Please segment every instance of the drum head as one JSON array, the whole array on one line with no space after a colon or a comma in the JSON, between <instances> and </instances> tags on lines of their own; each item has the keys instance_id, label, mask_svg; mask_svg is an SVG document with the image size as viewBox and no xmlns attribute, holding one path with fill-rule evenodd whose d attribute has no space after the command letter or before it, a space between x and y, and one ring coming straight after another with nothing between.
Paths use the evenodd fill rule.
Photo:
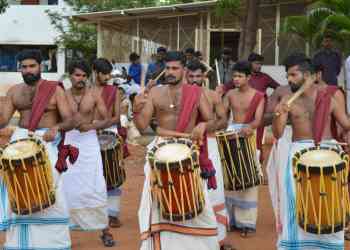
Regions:
<instances>
[{"instance_id":1,"label":"drum head","mask_svg":"<svg viewBox=\"0 0 350 250\"><path fill-rule=\"evenodd\" d=\"M304 153L300 156L300 163L307 166L327 167L331 166L336 165L342 162L342 160L341 155L336 152L332 150L322 149L318 149L320 150L314 150L308 151Z\"/></svg>"},{"instance_id":2,"label":"drum head","mask_svg":"<svg viewBox=\"0 0 350 250\"><path fill-rule=\"evenodd\" d=\"M117 143L117 137L114 135L112 134L102 133L98 135L98 139L100 146L101 150L106 150L115 148L115 147Z\"/></svg>"},{"instance_id":3,"label":"drum head","mask_svg":"<svg viewBox=\"0 0 350 250\"><path fill-rule=\"evenodd\" d=\"M155 153L155 157L154 157L156 161L167 162L172 162L181 161L191 156L191 150L187 145L178 143L174 143L170 144L167 144L162 146L158 149L157 149Z\"/></svg>"},{"instance_id":4,"label":"drum head","mask_svg":"<svg viewBox=\"0 0 350 250\"><path fill-rule=\"evenodd\" d=\"M4 150L2 156L2 158L11 159L20 159L18 158L24 159L34 155L37 151L38 146L36 142L31 140L24 140L20 141L14 142L8 145Z\"/></svg>"}]
</instances>

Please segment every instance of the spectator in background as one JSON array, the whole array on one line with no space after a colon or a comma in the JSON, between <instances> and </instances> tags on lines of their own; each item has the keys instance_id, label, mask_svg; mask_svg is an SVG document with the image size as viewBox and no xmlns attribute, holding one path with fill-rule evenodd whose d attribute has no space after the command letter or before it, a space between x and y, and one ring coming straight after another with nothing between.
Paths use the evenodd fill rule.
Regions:
<instances>
[{"instance_id":1,"label":"spectator in background","mask_svg":"<svg viewBox=\"0 0 350 250\"><path fill-rule=\"evenodd\" d=\"M136 84L140 85L141 84L142 66L140 62L140 57L136 52L135 54L134 52L130 54L129 59L131 63L128 70L128 83L130 83L132 79Z\"/></svg>"},{"instance_id":2,"label":"spectator in background","mask_svg":"<svg viewBox=\"0 0 350 250\"><path fill-rule=\"evenodd\" d=\"M149 64L147 69L145 82L146 86L150 80L156 78L165 68L165 61L164 61L167 51L167 49L163 47L159 47L157 50L156 59L156 61L152 63ZM158 83L160 82L159 80Z\"/></svg>"},{"instance_id":3,"label":"spectator in background","mask_svg":"<svg viewBox=\"0 0 350 250\"><path fill-rule=\"evenodd\" d=\"M281 85L268 75L268 74L261 72L261 68L264 60L264 57L256 53L251 53L248 58L248 60L251 64L252 68L252 74L250 80L250 85L255 89L266 94L266 90L269 88L275 89Z\"/></svg>"},{"instance_id":4,"label":"spectator in background","mask_svg":"<svg viewBox=\"0 0 350 250\"><path fill-rule=\"evenodd\" d=\"M219 70L221 83L223 84L227 84L231 82L232 80L233 71L234 63L232 59L232 50L229 48L224 48L221 53L218 63Z\"/></svg>"},{"instance_id":5,"label":"spectator in background","mask_svg":"<svg viewBox=\"0 0 350 250\"><path fill-rule=\"evenodd\" d=\"M113 71L118 69L118 66L115 60L113 59L112 58L111 62L113 69Z\"/></svg>"},{"instance_id":6,"label":"spectator in background","mask_svg":"<svg viewBox=\"0 0 350 250\"><path fill-rule=\"evenodd\" d=\"M203 56L201 51L196 51L194 54L195 59L197 59L199 61L203 61Z\"/></svg>"},{"instance_id":7,"label":"spectator in background","mask_svg":"<svg viewBox=\"0 0 350 250\"><path fill-rule=\"evenodd\" d=\"M195 50L192 48L188 48L185 50L186 64L186 65L190 63L195 57Z\"/></svg>"},{"instance_id":8,"label":"spectator in background","mask_svg":"<svg viewBox=\"0 0 350 250\"><path fill-rule=\"evenodd\" d=\"M335 85L339 84L337 78L341 70L342 64L342 58L341 53L337 50L333 48L333 40L331 35L329 34L325 34L324 38L323 36L322 46L321 50L316 53L313 58L313 64L320 65L324 66L323 79L328 85Z\"/></svg>"}]
</instances>

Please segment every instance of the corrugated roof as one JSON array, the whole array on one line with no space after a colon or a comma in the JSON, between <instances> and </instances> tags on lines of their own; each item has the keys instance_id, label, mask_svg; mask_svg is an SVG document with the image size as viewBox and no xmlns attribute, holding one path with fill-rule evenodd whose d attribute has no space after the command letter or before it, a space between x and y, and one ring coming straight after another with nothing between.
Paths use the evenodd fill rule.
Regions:
<instances>
[{"instance_id":1,"label":"corrugated roof","mask_svg":"<svg viewBox=\"0 0 350 250\"><path fill-rule=\"evenodd\" d=\"M177 13L181 15L181 13L186 14L186 12L197 12L205 10L213 6L217 3L217 0L211 0L209 1L195 2L191 3L162 6L138 8L119 10L104 11L98 12L84 13L72 15L73 18L79 21L84 22L97 23L98 21L109 20L113 17L113 20L117 20L118 18L122 19L126 17L144 17L148 15L151 16L157 14L166 14Z\"/></svg>"}]
</instances>

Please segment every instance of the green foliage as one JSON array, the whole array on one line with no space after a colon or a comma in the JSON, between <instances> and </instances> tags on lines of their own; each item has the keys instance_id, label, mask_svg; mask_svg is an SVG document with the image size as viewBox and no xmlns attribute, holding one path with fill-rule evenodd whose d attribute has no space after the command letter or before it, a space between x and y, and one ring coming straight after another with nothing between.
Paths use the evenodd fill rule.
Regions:
<instances>
[{"instance_id":1,"label":"green foliage","mask_svg":"<svg viewBox=\"0 0 350 250\"><path fill-rule=\"evenodd\" d=\"M8 4L7 0L0 0L0 14L4 13L6 10L8 6Z\"/></svg>"},{"instance_id":2,"label":"green foliage","mask_svg":"<svg viewBox=\"0 0 350 250\"><path fill-rule=\"evenodd\" d=\"M238 11L241 6L241 0L221 0L216 4L215 13L217 17L223 17L234 14L238 14Z\"/></svg>"}]
</instances>

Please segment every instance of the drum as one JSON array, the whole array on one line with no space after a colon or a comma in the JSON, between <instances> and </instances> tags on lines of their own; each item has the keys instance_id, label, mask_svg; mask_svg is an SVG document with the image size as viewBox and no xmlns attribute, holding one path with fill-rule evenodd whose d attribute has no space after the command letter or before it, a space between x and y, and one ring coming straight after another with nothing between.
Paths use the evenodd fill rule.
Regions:
<instances>
[{"instance_id":1,"label":"drum","mask_svg":"<svg viewBox=\"0 0 350 250\"><path fill-rule=\"evenodd\" d=\"M336 149L324 147L312 147L296 153L293 158L293 166L296 189L296 210L298 223L304 231L315 234L329 234L341 231L345 228L350 218L349 208L350 208L348 187L347 184L349 169L349 156L344 152Z\"/></svg>"},{"instance_id":2,"label":"drum","mask_svg":"<svg viewBox=\"0 0 350 250\"><path fill-rule=\"evenodd\" d=\"M7 188L10 205L13 212L19 215L29 215L36 212L41 211L49 207L55 203L55 192L53 182L52 170L46 149L39 139L33 138L27 138L14 141L6 145L4 149L0 152L0 168Z\"/></svg>"},{"instance_id":3,"label":"drum","mask_svg":"<svg viewBox=\"0 0 350 250\"><path fill-rule=\"evenodd\" d=\"M191 219L199 215L202 211L205 204L203 188L203 182L200 177L199 156L199 148L189 140L185 139L166 139L156 145L148 152L147 157L152 170L151 178L152 194L153 198L158 204L163 218L172 221L183 221Z\"/></svg>"},{"instance_id":4,"label":"drum","mask_svg":"<svg viewBox=\"0 0 350 250\"><path fill-rule=\"evenodd\" d=\"M261 182L261 175L259 171L259 167L256 155L256 142L255 135L248 137L249 138L242 137L235 132L229 131L225 132L216 132L216 139L218 144L219 152L222 164L225 190L244 190L259 185Z\"/></svg>"},{"instance_id":5,"label":"drum","mask_svg":"<svg viewBox=\"0 0 350 250\"><path fill-rule=\"evenodd\" d=\"M124 182L126 178L126 173L124 168L123 159L123 155L122 138L114 132L105 130L98 133L98 138L100 146L103 164L103 172L106 182L107 190L109 190L120 187Z\"/></svg>"}]
</instances>

